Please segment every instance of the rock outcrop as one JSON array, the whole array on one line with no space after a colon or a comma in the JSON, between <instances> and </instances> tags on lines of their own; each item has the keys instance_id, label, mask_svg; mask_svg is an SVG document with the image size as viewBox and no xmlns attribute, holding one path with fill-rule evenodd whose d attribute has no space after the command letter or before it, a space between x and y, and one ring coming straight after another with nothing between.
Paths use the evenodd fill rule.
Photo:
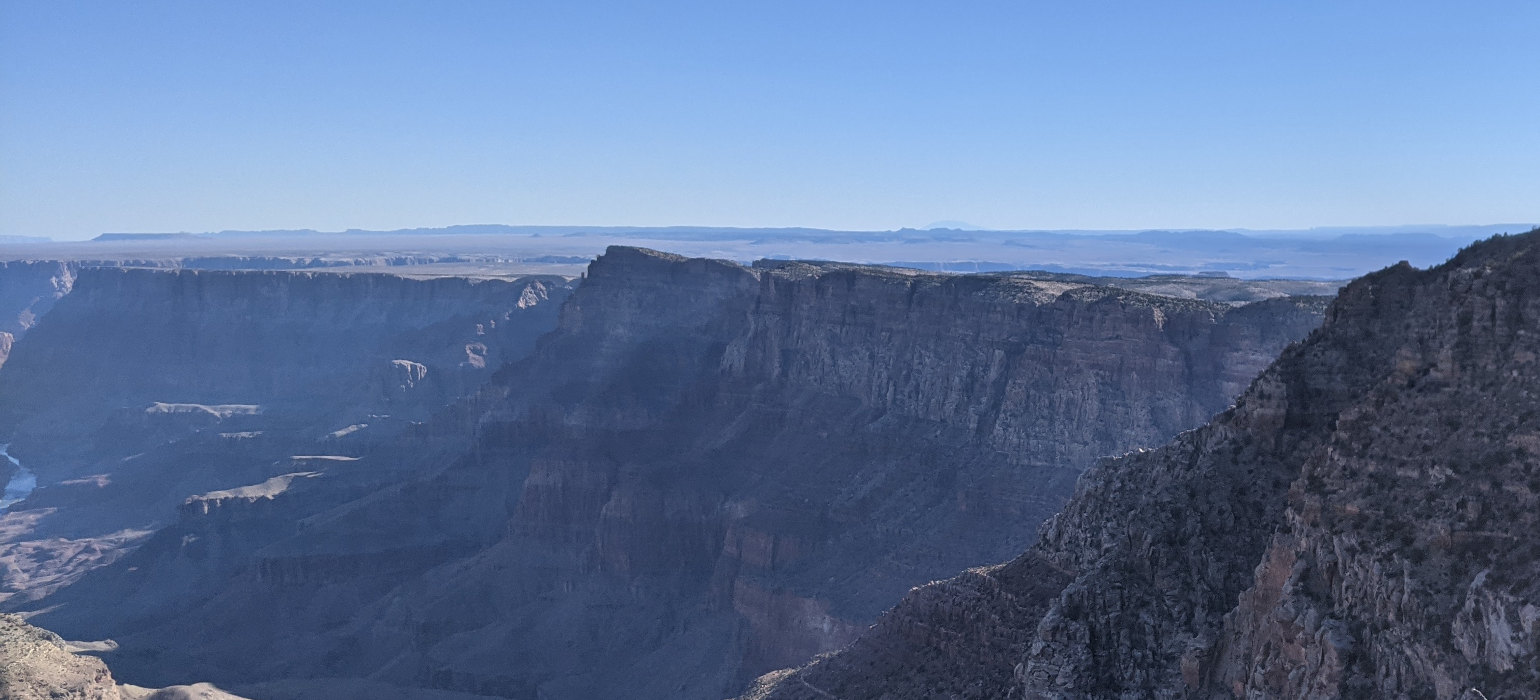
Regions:
<instances>
[{"instance_id":1,"label":"rock outcrop","mask_svg":"<svg viewBox=\"0 0 1540 700\"><path fill-rule=\"evenodd\" d=\"M106 666L99 659L73 653L57 635L28 625L19 617L12 615L0 615L0 697L16 700L52 700L58 698L74 700L119 700L118 688Z\"/></svg>"},{"instance_id":2,"label":"rock outcrop","mask_svg":"<svg viewBox=\"0 0 1540 700\"><path fill-rule=\"evenodd\" d=\"M1537 504L1540 494L1540 260L1540 232L1479 242L1442 266L1420 272L1402 263L1345 287L1320 330L1285 352L1224 415L1162 447L1102 463L1083 476L1068 507L1044 526L1039 543L1009 563L918 588L854 645L808 666L763 677L749 698L895 698L968 697L1069 698L1529 698L1540 687Z\"/></svg>"},{"instance_id":3,"label":"rock outcrop","mask_svg":"<svg viewBox=\"0 0 1540 700\"><path fill-rule=\"evenodd\" d=\"M83 654L53 633L31 626L18 616L0 614L0 697L9 700L243 700L208 683L153 689L117 684L101 659Z\"/></svg>"},{"instance_id":4,"label":"rock outcrop","mask_svg":"<svg viewBox=\"0 0 1540 700\"><path fill-rule=\"evenodd\" d=\"M1061 507L1081 469L1098 457L1158 443L1218 413L1279 350L1317 325L1325 300L1292 296L1243 305L1148 295L1099 284L1008 275L949 276L864 266L769 262L748 266L612 247L563 307L559 325L527 359L508 366L480 393L341 470L295 480L269 500L266 486L189 504L179 521L132 554L38 604L46 623L68 633L119 640L113 667L153 684L182 669L228 684L343 676L417 688L511 697L717 698L737 691L757 674L845 646L910 587L972 565L1001 559L1033 542L1036 525ZM392 362L390 388L435 377ZM390 483L370 482L359 475L401 473L414 463L417 475ZM169 581L198 581L165 597ZM103 612L93 600L132 601Z\"/></svg>"}]
</instances>

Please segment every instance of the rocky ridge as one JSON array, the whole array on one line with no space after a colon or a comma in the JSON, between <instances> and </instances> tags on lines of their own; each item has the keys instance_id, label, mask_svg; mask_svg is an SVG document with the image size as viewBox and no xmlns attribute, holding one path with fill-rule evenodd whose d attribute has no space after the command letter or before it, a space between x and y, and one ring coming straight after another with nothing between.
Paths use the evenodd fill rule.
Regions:
<instances>
[{"instance_id":1,"label":"rocky ridge","mask_svg":"<svg viewBox=\"0 0 1540 700\"><path fill-rule=\"evenodd\" d=\"M1478 243L1440 267L1420 271L1403 264L1350 283L1333 304L1321 329L1285 352L1224 415L1162 447L1102 463L1083 476L1068 507L1044 526L1039 543L1010 562L916 589L859 641L804 668L763 676L751 698L894 698L967 697L1070 698L1527 698L1539 685L1536 505L1540 495L1540 374L1540 231Z\"/></svg>"},{"instance_id":2,"label":"rocky ridge","mask_svg":"<svg viewBox=\"0 0 1540 700\"><path fill-rule=\"evenodd\" d=\"M130 556L44 601L39 621L72 635L118 639L113 668L150 684L186 671L228 684L345 676L416 688L511 697L722 697L761 672L841 647L912 586L962 567L1002 558L1032 542L1035 525L1062 506L1081 467L1101 455L1152 445L1221 411L1258 369L1317 324L1324 299L1284 298L1244 305L1154 296L1097 284L988 275L940 275L865 266L775 262L751 266L612 247L562 308L561 321L528 358L504 369L489 386L380 452L360 452L356 473L399 462L404 444L455 457L425 457L418 477L376 486L334 472L197 502ZM168 582L199 580L168 600ZM126 602L110 612L91 607L103 598Z\"/></svg>"}]
</instances>

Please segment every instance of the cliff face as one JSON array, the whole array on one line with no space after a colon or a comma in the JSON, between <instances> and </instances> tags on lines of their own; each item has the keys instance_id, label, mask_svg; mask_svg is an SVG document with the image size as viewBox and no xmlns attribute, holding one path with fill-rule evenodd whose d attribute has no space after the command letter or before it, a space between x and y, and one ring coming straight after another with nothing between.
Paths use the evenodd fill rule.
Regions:
<instances>
[{"instance_id":1,"label":"cliff face","mask_svg":"<svg viewBox=\"0 0 1540 700\"><path fill-rule=\"evenodd\" d=\"M1435 270L1393 267L1348 285L1309 340L1286 351L1224 415L1162 448L1103 463L1085 474L1067 508L1044 526L1039 543L1011 562L917 589L854 646L805 668L764 677L751 698L1089 697L1162 698L1294 697L1529 698L1540 683L1537 655L1536 518L1540 389L1534 367L1540 343L1540 232L1482 242Z\"/></svg>"},{"instance_id":2,"label":"cliff face","mask_svg":"<svg viewBox=\"0 0 1540 700\"><path fill-rule=\"evenodd\" d=\"M16 339L24 335L61 298L71 291L77 272L76 266L70 263L51 261L0 261L0 332Z\"/></svg>"},{"instance_id":3,"label":"cliff face","mask_svg":"<svg viewBox=\"0 0 1540 700\"><path fill-rule=\"evenodd\" d=\"M115 635L123 646L113 663L153 683L167 669L189 669L218 680L253 682L285 677L364 676L405 686L519 697L722 697L762 672L844 646L910 587L966 566L997 560L1030 544L1035 526L1063 504L1080 468L1095 457L1157 443L1223 409L1249 376L1319 321L1323 300L1290 298L1242 306L1151 296L1099 285L1000 276L941 276L879 268L791 263L737 265L616 247L592 265L586 281L564 306L560 323L529 358L505 369L487 389L391 448L461 441L458 458L419 477L364 494L323 496L360 483L337 477L295 480L270 503L198 505L133 555L81 583L39 606L70 602L40 618L84 636ZM134 601L189 564L183 541L190 533L269 533L237 545L219 584L151 609L122 606L106 620L89 606L108 594ZM361 472L398 457L369 451L352 469Z\"/></svg>"},{"instance_id":4,"label":"cliff face","mask_svg":"<svg viewBox=\"0 0 1540 700\"><path fill-rule=\"evenodd\" d=\"M0 263L0 367L5 364L16 340L20 338L61 298L71 290L76 274L76 267L70 263L6 261ZM0 464L0 474L9 475L10 464Z\"/></svg>"},{"instance_id":5,"label":"cliff face","mask_svg":"<svg viewBox=\"0 0 1540 700\"><path fill-rule=\"evenodd\" d=\"M175 522L184 499L200 494L251 485L285 473L347 470L355 457L483 385L502 363L525 355L549 328L572 285L559 277L515 280L413 279L377 274L176 271L85 269L65 296L18 342L0 375L0 434L12 456L37 475L38 489L0 516L0 558L5 564L0 596L38 597L119 556L155 529Z\"/></svg>"},{"instance_id":6,"label":"cliff face","mask_svg":"<svg viewBox=\"0 0 1540 700\"><path fill-rule=\"evenodd\" d=\"M33 339L16 347L11 360L17 366L0 375L0 431L11 436L15 456L36 462L40 475L78 476L109 420L138 421L157 402L171 405L151 414L181 422L202 420L200 406L250 406L271 415L337 413L338 405L359 404L359 410L334 417L363 422L373 413L401 413L401 418L421 420L434 408L472 391L485 370L524 353L550 325L525 322L528 314L553 319L566 283L554 278L474 281L460 278L413 280L390 275L89 269L82 271L75 290L32 331ZM410 391L410 401L393 401Z\"/></svg>"}]
</instances>

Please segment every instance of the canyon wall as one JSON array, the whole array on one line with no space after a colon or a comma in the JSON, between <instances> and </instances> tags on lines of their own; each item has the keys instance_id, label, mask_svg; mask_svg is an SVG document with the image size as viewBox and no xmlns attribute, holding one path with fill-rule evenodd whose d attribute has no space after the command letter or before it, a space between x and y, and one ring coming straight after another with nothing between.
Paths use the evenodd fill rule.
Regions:
<instances>
[{"instance_id":1,"label":"canyon wall","mask_svg":"<svg viewBox=\"0 0 1540 700\"><path fill-rule=\"evenodd\" d=\"M415 279L379 274L184 271L80 269L71 289L15 345L0 375L0 442L37 477L38 489L0 515L0 597L36 598L121 555L159 528L174 523L186 498L246 486L287 473L348 471L357 457L483 385L504 362L528 354L538 337L555 326L558 307L573 285L560 277L509 280Z\"/></svg>"},{"instance_id":2,"label":"canyon wall","mask_svg":"<svg viewBox=\"0 0 1540 700\"><path fill-rule=\"evenodd\" d=\"M74 283L77 266L70 263L51 261L2 261L0 265L0 368L7 362L17 340L24 336L42 315L46 314L60 298L69 293ZM7 460L0 460L0 488L19 475L19 471Z\"/></svg>"},{"instance_id":3,"label":"canyon wall","mask_svg":"<svg viewBox=\"0 0 1540 700\"><path fill-rule=\"evenodd\" d=\"M1247 391L1232 410L1163 447L1104 462L1086 473L1067 507L1044 526L1039 543L1011 561L916 589L861 639L839 653L796 670L768 674L747 698L1439 698L1528 698L1539 685L1536 506L1540 499L1540 378L1540 232L1480 242L1440 267L1421 272L1402 263L1345 287L1320 330L1282 355Z\"/></svg>"},{"instance_id":4,"label":"canyon wall","mask_svg":"<svg viewBox=\"0 0 1540 700\"><path fill-rule=\"evenodd\" d=\"M339 405L359 406L334 418L366 422L370 414L400 413L399 419L422 420L436 407L472 391L485 371L528 351L553 320L565 282L555 277L514 281L447 278L420 280L377 274L166 271L101 268L82 270L74 292L32 330L33 340L17 347L11 356L16 369L0 375L0 432L11 437L13 454L35 464L40 474L72 477L95 466L86 462L107 438L116 443L126 436L102 431L109 420L191 422L263 412L273 419L337 414ZM543 322L527 323L524 316L541 316Z\"/></svg>"},{"instance_id":5,"label":"canyon wall","mask_svg":"<svg viewBox=\"0 0 1540 700\"><path fill-rule=\"evenodd\" d=\"M0 333L14 341L22 336L65 295L72 289L77 272L77 266L71 263L51 261L0 261Z\"/></svg>"},{"instance_id":6,"label":"canyon wall","mask_svg":"<svg viewBox=\"0 0 1540 700\"><path fill-rule=\"evenodd\" d=\"M1103 284L1003 275L946 276L866 266L770 262L751 266L612 247L563 306L559 324L528 357L503 369L482 391L322 477L295 463L281 485L253 477L250 490L189 502L178 520L122 560L41 601L40 623L75 636L117 638L114 669L140 683L190 674L237 686L290 678L368 678L402 687L532 698L630 697L715 698L735 692L760 673L843 647L912 587L965 567L1003 559L1033 543L1036 525L1061 508L1081 470L1099 457L1159 443L1221 411L1280 350L1318 325L1324 299L1288 296L1244 305L1144 294ZM419 475L384 484L362 477L378 470L407 475L416 460ZM100 600L126 601L104 612Z\"/></svg>"}]
</instances>

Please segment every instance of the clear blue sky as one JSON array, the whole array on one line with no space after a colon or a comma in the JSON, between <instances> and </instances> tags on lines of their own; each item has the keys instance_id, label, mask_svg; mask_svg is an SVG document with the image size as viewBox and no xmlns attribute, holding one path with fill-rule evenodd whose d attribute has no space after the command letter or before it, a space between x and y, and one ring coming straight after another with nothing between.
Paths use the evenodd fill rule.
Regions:
<instances>
[{"instance_id":1,"label":"clear blue sky","mask_svg":"<svg viewBox=\"0 0 1540 700\"><path fill-rule=\"evenodd\" d=\"M101 232L292 228L392 228L470 223L790 226L886 230L950 218L996 228L1266 227L1530 221L1540 217L1540 2L835 2L212 2L0 0L0 233L82 238Z\"/></svg>"}]
</instances>

